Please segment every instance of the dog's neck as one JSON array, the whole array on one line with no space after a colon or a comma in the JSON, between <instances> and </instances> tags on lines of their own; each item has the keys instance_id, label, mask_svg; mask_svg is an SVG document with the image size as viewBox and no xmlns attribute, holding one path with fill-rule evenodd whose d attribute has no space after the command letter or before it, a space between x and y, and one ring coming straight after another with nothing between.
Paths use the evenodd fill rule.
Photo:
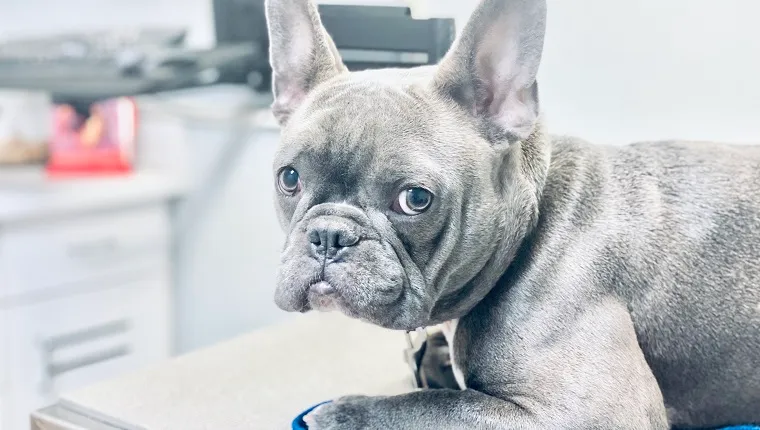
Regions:
<instances>
[{"instance_id":1,"label":"dog's neck","mask_svg":"<svg viewBox=\"0 0 760 430\"><path fill-rule=\"evenodd\" d=\"M480 272L463 286L453 291L443 292L432 311L430 316L431 326L459 318L470 312L495 287L514 261L526 238L530 236L539 222L539 208L541 204L548 175L551 158L551 142L542 120L539 121L533 132L527 139L514 144L520 146L504 149L511 152L510 162L503 168L515 169L523 182L535 199L530 203L525 223L518 237L507 237Z\"/></svg>"}]
</instances>

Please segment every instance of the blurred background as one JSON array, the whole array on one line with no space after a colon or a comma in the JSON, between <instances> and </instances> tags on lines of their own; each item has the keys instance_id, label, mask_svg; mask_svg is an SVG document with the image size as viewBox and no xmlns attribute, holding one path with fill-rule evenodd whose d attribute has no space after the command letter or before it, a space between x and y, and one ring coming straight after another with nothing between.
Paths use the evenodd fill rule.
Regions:
<instances>
[{"instance_id":1,"label":"blurred background","mask_svg":"<svg viewBox=\"0 0 760 430\"><path fill-rule=\"evenodd\" d=\"M280 132L268 109L271 99L263 0L0 0L0 430L28 429L28 412L55 401L58 393L119 375L289 318L273 305L274 278L283 237L274 213L271 161ZM596 143L620 144L637 140L678 138L760 144L760 3L749 0L643 0L632 2L609 0L549 1L548 33L540 81L542 103L551 132L578 135ZM319 2L323 21L351 69L432 64L440 59L476 4L474 0L336 0Z\"/></svg>"}]
</instances>

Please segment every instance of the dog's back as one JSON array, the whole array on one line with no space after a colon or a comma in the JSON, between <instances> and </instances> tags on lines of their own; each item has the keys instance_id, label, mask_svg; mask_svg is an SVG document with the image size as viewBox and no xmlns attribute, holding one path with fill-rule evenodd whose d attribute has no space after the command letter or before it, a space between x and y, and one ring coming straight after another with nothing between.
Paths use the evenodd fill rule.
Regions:
<instances>
[{"instance_id":1,"label":"dog's back","mask_svg":"<svg viewBox=\"0 0 760 430\"><path fill-rule=\"evenodd\" d=\"M640 344L662 390L672 424L737 421L760 422L760 231L760 147L691 142L640 143L622 147L593 146L568 138L553 138L553 156L543 206L546 216L539 228L546 232L564 227L575 234L570 251L581 267L589 267L588 279L603 289L612 286L629 307Z\"/></svg>"}]
</instances>

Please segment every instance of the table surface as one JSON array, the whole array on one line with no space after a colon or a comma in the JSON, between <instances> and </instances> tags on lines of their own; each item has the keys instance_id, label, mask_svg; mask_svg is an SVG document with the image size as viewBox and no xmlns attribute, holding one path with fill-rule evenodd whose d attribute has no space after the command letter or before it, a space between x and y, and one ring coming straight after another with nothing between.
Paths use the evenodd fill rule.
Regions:
<instances>
[{"instance_id":1,"label":"table surface","mask_svg":"<svg viewBox=\"0 0 760 430\"><path fill-rule=\"evenodd\" d=\"M74 392L63 395L59 403L36 413L33 419L34 429L143 429L147 430L172 429L287 429L295 416L303 410L322 401L349 394L390 395L411 391L413 387L412 377L403 357L406 340L402 332L386 330L333 313L327 314L310 313L298 316L284 324L262 329L245 336L127 375Z\"/></svg>"}]
</instances>

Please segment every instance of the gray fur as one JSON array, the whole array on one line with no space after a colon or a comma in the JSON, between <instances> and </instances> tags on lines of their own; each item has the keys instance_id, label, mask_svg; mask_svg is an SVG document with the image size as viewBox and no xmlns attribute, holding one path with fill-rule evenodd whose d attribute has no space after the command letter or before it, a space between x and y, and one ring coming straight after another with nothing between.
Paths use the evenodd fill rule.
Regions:
<instances>
[{"instance_id":1,"label":"gray fur","mask_svg":"<svg viewBox=\"0 0 760 430\"><path fill-rule=\"evenodd\" d=\"M467 389L426 390L395 397L350 397L322 407L307 417L312 429L570 428L663 429L673 425L695 427L760 422L760 212L760 147L696 142L662 142L613 147L592 145L576 138L548 135L540 115L535 77L543 43L545 4L538 0L484 0L453 49L438 67L346 73L310 2L306 0L269 0L267 4L275 79L275 105L284 128L273 171L292 165L300 174L303 188L295 195L277 197L278 215L287 234L275 300L287 311L334 310L392 329L411 329L457 319L452 348L453 359ZM435 194L430 210L414 217L390 210L398 193L408 186L424 186ZM316 252L313 238L329 233L344 245L332 253ZM306 43L291 43L295 27L312 29Z\"/></svg>"}]
</instances>

